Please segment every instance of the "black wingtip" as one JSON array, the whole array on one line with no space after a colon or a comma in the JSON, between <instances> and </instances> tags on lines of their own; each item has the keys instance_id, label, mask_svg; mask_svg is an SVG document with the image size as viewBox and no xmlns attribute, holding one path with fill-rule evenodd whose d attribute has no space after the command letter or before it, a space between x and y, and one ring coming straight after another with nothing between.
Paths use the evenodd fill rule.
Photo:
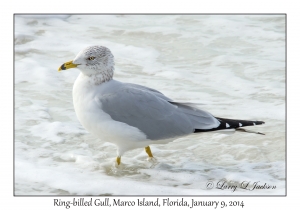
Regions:
<instances>
[{"instance_id":1,"label":"black wingtip","mask_svg":"<svg viewBox=\"0 0 300 210\"><path fill-rule=\"evenodd\" d=\"M254 125L258 125L265 124L265 122L263 121L253 121Z\"/></svg>"},{"instance_id":2,"label":"black wingtip","mask_svg":"<svg viewBox=\"0 0 300 210\"><path fill-rule=\"evenodd\" d=\"M242 129L239 131L242 131L251 133L255 133L263 135L266 135L262 133L249 131L241 128L241 127L250 126L261 125L266 123L263 121L254 121L242 120L232 119L220 118L216 117L220 123L220 124L217 128L205 129L195 129L194 133L203 132L215 131L219 130L234 129Z\"/></svg>"},{"instance_id":3,"label":"black wingtip","mask_svg":"<svg viewBox=\"0 0 300 210\"><path fill-rule=\"evenodd\" d=\"M226 123L228 124L230 128L236 128L248 126L252 126L265 124L265 122L263 121L255 121L243 120L233 119L219 118L217 117L215 118L219 120L221 124L225 124Z\"/></svg>"}]
</instances>

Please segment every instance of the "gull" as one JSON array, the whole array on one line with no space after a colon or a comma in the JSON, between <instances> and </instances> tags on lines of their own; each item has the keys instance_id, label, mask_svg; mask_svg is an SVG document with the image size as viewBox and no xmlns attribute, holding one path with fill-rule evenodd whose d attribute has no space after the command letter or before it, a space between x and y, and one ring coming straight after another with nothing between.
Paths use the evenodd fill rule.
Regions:
<instances>
[{"instance_id":1,"label":"gull","mask_svg":"<svg viewBox=\"0 0 300 210\"><path fill-rule=\"evenodd\" d=\"M156 144L167 143L181 137L197 133L225 130L229 129L239 131L260 134L265 134L247 130L241 127L265 124L263 121L256 121L229 119L216 117L206 111L200 109L188 103L182 103L174 101L157 90L136 84L124 83L113 79L114 69L114 56L108 48L103 46L90 46L78 53L74 59L61 65L57 71L66 70L72 68L78 68L80 73L75 82L73 88L73 101L74 107L77 117L84 128L91 133L102 140L110 142L117 146L117 153L116 164L120 166L121 160L121 156L127 151L138 148L144 148L150 159L154 157L149 146L151 144Z\"/></svg>"}]
</instances>

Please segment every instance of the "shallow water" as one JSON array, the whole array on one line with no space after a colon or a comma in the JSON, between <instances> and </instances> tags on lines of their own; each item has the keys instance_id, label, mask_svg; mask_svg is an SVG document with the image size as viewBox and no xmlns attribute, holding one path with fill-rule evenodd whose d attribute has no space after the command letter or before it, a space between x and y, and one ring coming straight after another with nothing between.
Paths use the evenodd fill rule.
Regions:
<instances>
[{"instance_id":1,"label":"shallow water","mask_svg":"<svg viewBox=\"0 0 300 210\"><path fill-rule=\"evenodd\" d=\"M253 15L104 15L16 16L15 15L15 195L22 195L224 195L257 195L285 195L285 17L270 15L257 16ZM63 63L73 59L78 52L89 45L102 45L110 48L115 57L116 68L114 78L121 81L139 84L157 89L176 101L200 103L199 107L206 110L219 117L250 120L263 120L267 124L249 128L267 135L236 133L232 135L209 133L188 136L167 144L150 146L157 161L149 162L143 148L127 152L122 158L122 166L115 168L116 147L102 139L98 139L84 130L76 117L72 102L72 85L79 73L77 69L58 73L57 69ZM256 181L260 185L276 186L276 189L261 189L249 190ZM250 182L248 190L240 187L243 181ZM238 186L234 191L227 186Z\"/></svg>"}]
</instances>

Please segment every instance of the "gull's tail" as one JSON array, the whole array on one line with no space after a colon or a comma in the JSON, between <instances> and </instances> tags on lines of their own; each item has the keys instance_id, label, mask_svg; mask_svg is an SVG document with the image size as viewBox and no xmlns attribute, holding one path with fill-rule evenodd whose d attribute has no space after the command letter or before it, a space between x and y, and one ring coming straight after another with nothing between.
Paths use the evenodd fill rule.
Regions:
<instances>
[{"instance_id":1,"label":"gull's tail","mask_svg":"<svg viewBox=\"0 0 300 210\"><path fill-rule=\"evenodd\" d=\"M203 132L213 131L229 129L234 129L237 131L243 132L254 133L258 134L265 135L265 134L258 132L247 130L240 127L259 125L266 123L262 121L251 121L243 120L229 119L215 117L218 119L220 123L220 124L218 127L210 129L195 129L194 133Z\"/></svg>"}]
</instances>

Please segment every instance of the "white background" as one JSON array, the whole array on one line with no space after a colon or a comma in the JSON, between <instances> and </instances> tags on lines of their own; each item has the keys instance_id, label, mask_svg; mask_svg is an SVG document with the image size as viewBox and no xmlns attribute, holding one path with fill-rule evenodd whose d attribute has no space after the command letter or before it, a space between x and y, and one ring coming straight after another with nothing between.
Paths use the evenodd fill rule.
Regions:
<instances>
[{"instance_id":1,"label":"white background","mask_svg":"<svg viewBox=\"0 0 300 210\"><path fill-rule=\"evenodd\" d=\"M287 73L288 91L288 112L287 116L288 122L287 134L288 162L287 166L288 170L288 176L287 197L276 198L272 197L268 198L246 197L235 198L231 197L222 198L218 197L210 198L205 198L202 200L243 200L246 204L244 209L258 209L266 207L270 208L273 207L286 205L289 207L299 205L295 199L299 188L297 179L298 163L296 154L298 150L297 121L298 102L297 97L298 88L296 71L298 70L296 63L299 59L299 54L297 54L299 43L298 39L299 35L299 15L296 9L296 1L284 2L281 3L269 1L229 1L217 3L218 2L180 1L173 2L169 1L151 1L151 4L140 1L109 2L89 1L82 4L75 2L63 2L59 1L43 2L37 3L33 1L26 1L22 2L13 2L9 5L7 2L2 8L1 24L3 27L1 31L1 45L2 43L1 56L2 72L3 74L1 84L1 94L3 97L1 113L1 131L5 133L2 136L1 159L2 172L1 187L2 206L11 208L26 207L33 209L53 209L53 198L48 197L28 198L13 197L13 119L12 115L13 111L13 42L13 14L22 12L27 13L47 12L70 13L100 13L127 13L131 12L146 13L220 13L282 13L287 13L287 40L288 52L287 65L288 69Z\"/></svg>"}]
</instances>

